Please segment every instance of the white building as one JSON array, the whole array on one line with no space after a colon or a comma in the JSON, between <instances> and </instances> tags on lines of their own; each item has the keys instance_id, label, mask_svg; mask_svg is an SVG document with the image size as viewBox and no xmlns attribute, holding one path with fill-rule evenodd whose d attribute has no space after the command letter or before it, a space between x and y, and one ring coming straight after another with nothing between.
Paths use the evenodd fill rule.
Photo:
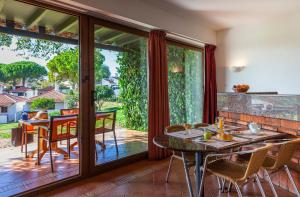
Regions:
<instances>
[{"instance_id":1,"label":"white building","mask_svg":"<svg viewBox=\"0 0 300 197\"><path fill-rule=\"evenodd\" d=\"M27 103L25 107L28 111L30 110L30 106L33 101L37 99L42 98L54 99L55 103L55 110L58 110L66 108L66 104L64 100L65 100L65 94L59 92L55 90L51 90L49 91L44 93L40 95L30 98ZM47 111L52 111L50 110L49 110Z\"/></svg>"},{"instance_id":2,"label":"white building","mask_svg":"<svg viewBox=\"0 0 300 197\"><path fill-rule=\"evenodd\" d=\"M13 89L9 91L10 93L11 94L17 96L26 98L30 98L36 96L37 96L37 91L34 90L30 88L24 87L20 87Z\"/></svg>"},{"instance_id":3,"label":"white building","mask_svg":"<svg viewBox=\"0 0 300 197\"><path fill-rule=\"evenodd\" d=\"M13 122L17 121L20 117L22 111L23 111L27 101L27 99L25 98L20 97L5 93L1 93L3 94L0 94L0 123L4 123Z\"/></svg>"}]
</instances>

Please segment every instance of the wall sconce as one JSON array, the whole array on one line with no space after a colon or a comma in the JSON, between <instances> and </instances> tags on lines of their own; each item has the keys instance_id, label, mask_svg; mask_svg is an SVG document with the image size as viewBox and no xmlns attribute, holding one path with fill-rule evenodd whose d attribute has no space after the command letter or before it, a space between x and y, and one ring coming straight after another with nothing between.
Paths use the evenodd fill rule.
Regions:
<instances>
[{"instance_id":1,"label":"wall sconce","mask_svg":"<svg viewBox=\"0 0 300 197\"><path fill-rule=\"evenodd\" d=\"M243 71L246 67L245 65L233 65L235 66L230 67L233 72L239 72Z\"/></svg>"},{"instance_id":2,"label":"wall sconce","mask_svg":"<svg viewBox=\"0 0 300 197\"><path fill-rule=\"evenodd\" d=\"M173 65L171 69L171 72L174 73L182 73L183 71L183 66Z\"/></svg>"}]
</instances>

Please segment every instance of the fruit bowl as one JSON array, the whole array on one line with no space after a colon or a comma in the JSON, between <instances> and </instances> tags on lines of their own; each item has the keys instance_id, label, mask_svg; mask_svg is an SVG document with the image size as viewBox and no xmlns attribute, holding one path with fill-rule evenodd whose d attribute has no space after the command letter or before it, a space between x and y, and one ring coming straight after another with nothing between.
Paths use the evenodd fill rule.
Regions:
<instances>
[{"instance_id":1,"label":"fruit bowl","mask_svg":"<svg viewBox=\"0 0 300 197\"><path fill-rule=\"evenodd\" d=\"M239 85L234 85L233 88L234 92L239 93L246 93L249 89L250 88L249 85L243 84L237 84Z\"/></svg>"}]
</instances>

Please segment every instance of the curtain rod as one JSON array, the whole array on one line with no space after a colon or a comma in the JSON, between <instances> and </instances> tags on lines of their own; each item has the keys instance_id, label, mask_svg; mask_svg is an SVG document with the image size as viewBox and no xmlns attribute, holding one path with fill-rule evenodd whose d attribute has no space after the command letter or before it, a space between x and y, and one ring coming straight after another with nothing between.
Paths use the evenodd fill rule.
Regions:
<instances>
[{"instance_id":1,"label":"curtain rod","mask_svg":"<svg viewBox=\"0 0 300 197\"><path fill-rule=\"evenodd\" d=\"M167 35L167 37L174 38L182 41L185 42L195 45L203 47L208 43L205 43L200 40L193 38L191 38L191 37L176 33L168 31L166 31Z\"/></svg>"}]
</instances>

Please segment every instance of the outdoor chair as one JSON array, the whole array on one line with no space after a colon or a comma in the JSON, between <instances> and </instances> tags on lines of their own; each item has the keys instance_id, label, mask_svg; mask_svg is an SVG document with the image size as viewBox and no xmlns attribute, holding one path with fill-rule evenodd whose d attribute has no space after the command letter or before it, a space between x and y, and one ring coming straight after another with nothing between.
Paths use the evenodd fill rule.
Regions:
<instances>
[{"instance_id":1,"label":"outdoor chair","mask_svg":"<svg viewBox=\"0 0 300 197\"><path fill-rule=\"evenodd\" d=\"M108 111L106 112L96 112L95 134L95 136L102 134L102 142L101 142L96 139L95 140L95 145L96 159L98 159L98 154L96 145L98 144L104 151L106 147L105 144L105 133L112 132L113 132L114 141L117 153L118 155L118 146L117 142L115 129L116 119L116 111Z\"/></svg>"},{"instance_id":2,"label":"outdoor chair","mask_svg":"<svg viewBox=\"0 0 300 197\"><path fill-rule=\"evenodd\" d=\"M252 150L236 152L220 154L210 154L206 156L204 164L202 171L202 179L200 189L201 190L200 194L202 194L205 178L206 171L207 171L225 181L227 181L234 185L237 191L239 197L242 197L242 193L239 187L243 185L248 182L246 181L251 178L255 178L256 182L263 197L266 196L261 184L261 183L257 174L260 168L263 164L264 160L267 155L268 151L272 148L272 145L268 145ZM250 159L247 165L230 160L226 158L233 155L242 155L245 154L250 154ZM212 159L217 158L219 159Z\"/></svg>"},{"instance_id":3,"label":"outdoor chair","mask_svg":"<svg viewBox=\"0 0 300 197\"><path fill-rule=\"evenodd\" d=\"M23 154L23 146L25 146L25 155L27 158L27 150L28 138L28 134L34 135L37 134L38 130L38 128L34 126L28 125L23 124L22 126L22 130L21 145L21 151ZM28 116L28 119L31 119L35 117L38 112L37 111L33 111L31 112L27 112ZM48 119L48 115L47 113L43 113L40 118L41 119Z\"/></svg>"},{"instance_id":4,"label":"outdoor chair","mask_svg":"<svg viewBox=\"0 0 300 197\"><path fill-rule=\"evenodd\" d=\"M173 151L173 153L170 159L168 170L166 176L165 181L168 182L170 173L171 172L172 164L174 159L178 159L184 162L183 156L181 152L177 151ZM186 160L188 168L189 169L185 169L189 172L190 168L195 165L195 154L193 153L184 153L185 155ZM169 133L186 130L184 126L180 125L173 125L165 128L165 134L167 135Z\"/></svg>"},{"instance_id":5,"label":"outdoor chair","mask_svg":"<svg viewBox=\"0 0 300 197\"><path fill-rule=\"evenodd\" d=\"M300 197L300 194L288 167L288 163L289 163L296 149L299 147L300 143L300 138L295 138L297 139L285 139L269 140L264 142L267 143L271 143L274 147L278 148L278 149L277 153L273 156L266 156L262 166L268 182L275 197L279 196L278 195L270 177L270 174L277 172L282 169L284 169L285 170L292 185L295 191L297 196ZM240 155L239 159L245 162L249 162L250 158L248 154L245 155L241 156Z\"/></svg>"},{"instance_id":6,"label":"outdoor chair","mask_svg":"<svg viewBox=\"0 0 300 197\"><path fill-rule=\"evenodd\" d=\"M38 133L39 138L38 141L38 155L39 157L40 149L40 139L47 141L49 144L50 159L51 163L51 169L53 173L54 171L53 165L52 150L52 143L55 143L59 141L67 140L67 143L68 155L70 159L70 140L76 138L78 138L78 127L77 123L78 115L68 115L66 116L52 116L50 119L50 125L47 127L43 126L39 126ZM76 127L72 130L71 131L70 123L74 123L72 122L76 122ZM64 130L62 133L57 131L61 131L61 127L65 127L63 126L68 125ZM45 135L41 135L42 130L46 131Z\"/></svg>"},{"instance_id":7,"label":"outdoor chair","mask_svg":"<svg viewBox=\"0 0 300 197\"><path fill-rule=\"evenodd\" d=\"M71 115L78 115L79 113L79 108L73 108L69 109L60 109L60 113L62 116ZM76 128L77 126L77 121L72 122L68 123L70 125L65 125L61 127L61 133L63 130L63 128L69 126L71 128ZM76 142L71 146L74 146L78 143ZM62 141L59 143L62 144Z\"/></svg>"}]
</instances>

